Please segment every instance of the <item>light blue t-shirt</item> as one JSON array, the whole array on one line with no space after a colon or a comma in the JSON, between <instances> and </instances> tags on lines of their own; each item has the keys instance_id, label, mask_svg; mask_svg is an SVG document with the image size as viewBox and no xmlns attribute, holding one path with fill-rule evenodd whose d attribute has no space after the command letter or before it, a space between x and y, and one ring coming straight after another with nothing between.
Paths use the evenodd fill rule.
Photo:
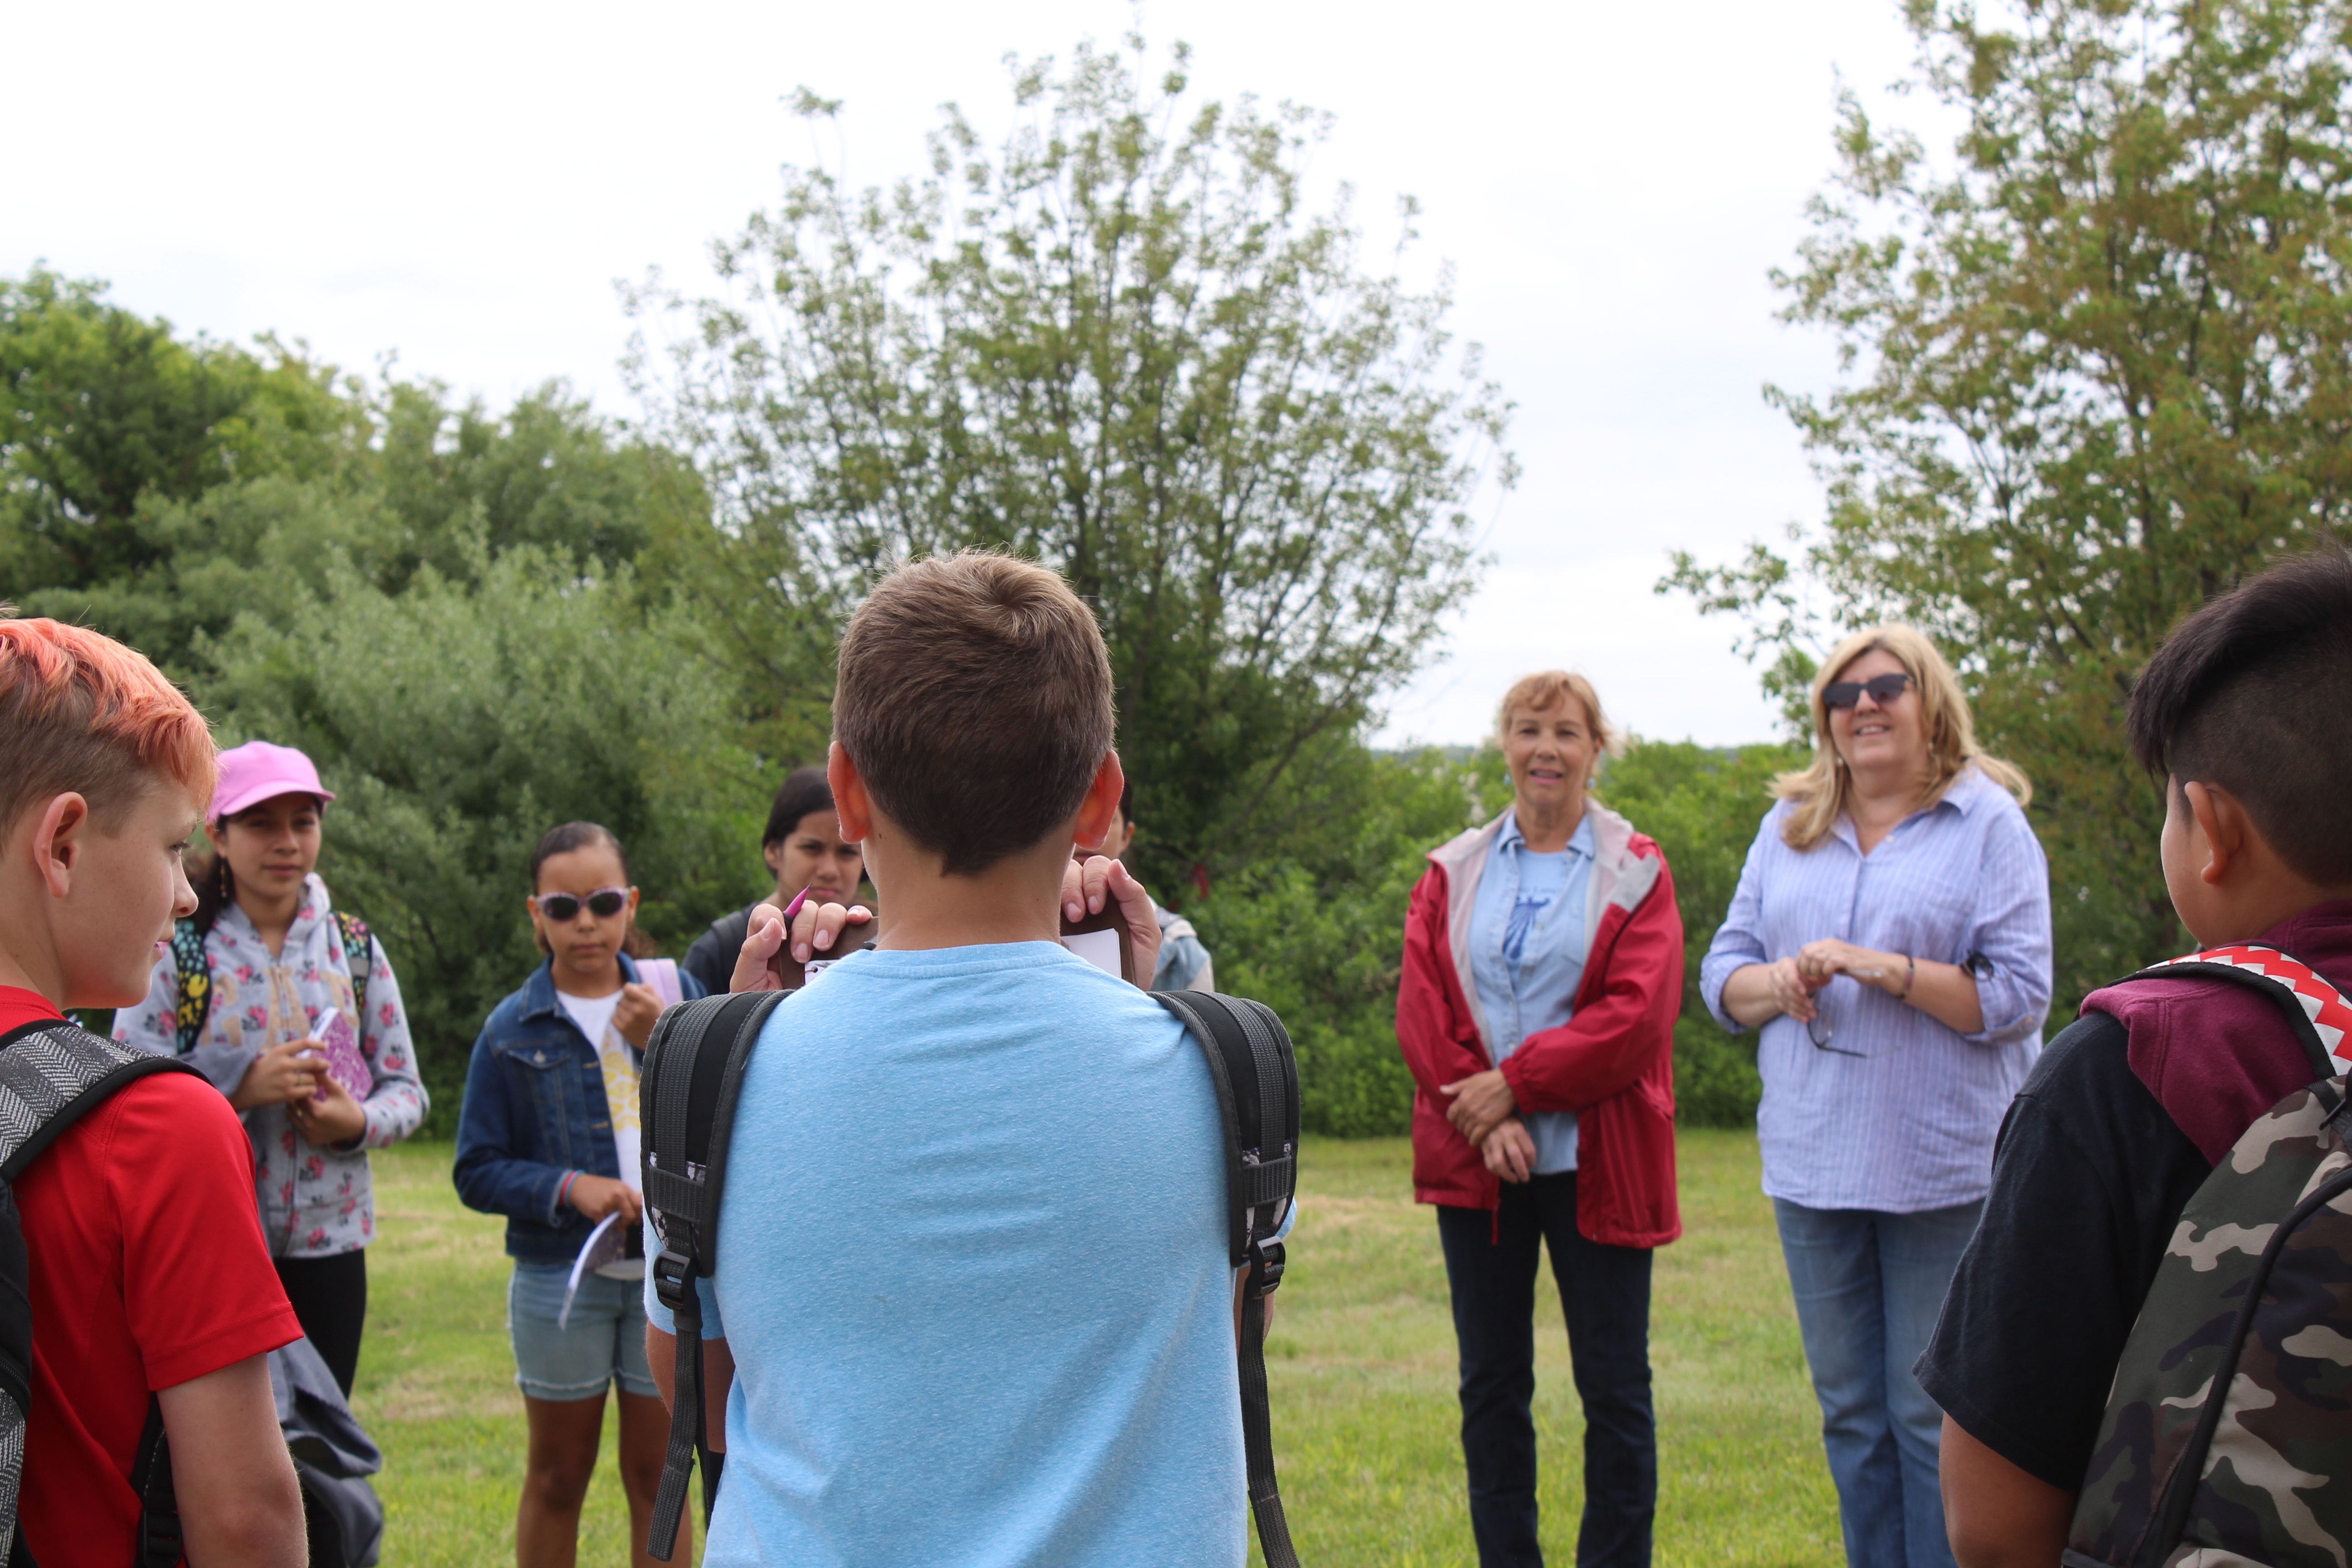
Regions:
<instances>
[{"instance_id":1,"label":"light blue t-shirt","mask_svg":"<svg viewBox=\"0 0 2352 1568\"><path fill-rule=\"evenodd\" d=\"M1527 848L1513 812L1507 815L1489 850L1476 891L1469 935L1473 982L1499 1060L1516 1053L1530 1034L1563 1026L1570 1018L1584 967L1586 911L1595 846L1591 815L1587 812L1565 850L1539 855ZM1578 1167L1578 1120L1572 1111L1534 1111L1522 1116L1538 1150L1535 1172L1548 1175Z\"/></svg>"},{"instance_id":2,"label":"light blue t-shirt","mask_svg":"<svg viewBox=\"0 0 2352 1568\"><path fill-rule=\"evenodd\" d=\"M1050 942L858 952L829 969L773 1013L748 1067L733 1131L720 1219L719 1278L704 1286L707 1332L725 1334L737 1368L726 1411L727 1458L705 1564L847 1568L1101 1568L1244 1563L1246 1500L1224 1214L1223 1135L1213 1089L1200 1047L1150 997ZM648 1285L647 1314L657 1328L675 1328Z\"/></svg>"}]
</instances>

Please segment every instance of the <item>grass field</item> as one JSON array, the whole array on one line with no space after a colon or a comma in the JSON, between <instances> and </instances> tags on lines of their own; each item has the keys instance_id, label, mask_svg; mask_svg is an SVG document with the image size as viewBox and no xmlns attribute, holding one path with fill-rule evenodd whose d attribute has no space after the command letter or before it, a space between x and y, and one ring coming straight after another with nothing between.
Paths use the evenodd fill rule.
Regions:
<instances>
[{"instance_id":1,"label":"grass field","mask_svg":"<svg viewBox=\"0 0 2352 1568\"><path fill-rule=\"evenodd\" d=\"M1456 1438L1453 1340L1433 1221L1412 1201L1403 1142L1309 1142L1302 1164L1302 1205L1269 1349L1277 1462L1299 1554L1313 1568L1396 1568L1473 1563ZM1750 1135L1690 1130L1680 1145L1685 1237L1658 1255L1653 1330L1663 1466L1656 1556L1661 1564L1834 1564L1840 1557L1834 1496L1819 1449L1818 1425ZM448 1183L449 1148L424 1143L374 1155L380 1240L372 1247L370 1321L355 1405L385 1450L386 1568L509 1563L524 1432L505 1331L501 1222L461 1208ZM1581 1432L1557 1302L1547 1275L1538 1304L1538 1395L1545 1552L1557 1564L1573 1563ZM625 1564L625 1512L609 1458L589 1499L582 1563Z\"/></svg>"}]
</instances>

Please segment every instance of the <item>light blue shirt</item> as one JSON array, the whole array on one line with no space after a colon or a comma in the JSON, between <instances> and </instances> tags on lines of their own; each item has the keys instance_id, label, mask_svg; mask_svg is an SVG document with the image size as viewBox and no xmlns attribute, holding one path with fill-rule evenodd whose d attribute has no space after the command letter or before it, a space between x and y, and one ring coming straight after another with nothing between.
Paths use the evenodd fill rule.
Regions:
<instances>
[{"instance_id":1,"label":"light blue shirt","mask_svg":"<svg viewBox=\"0 0 2352 1568\"><path fill-rule=\"evenodd\" d=\"M1516 1053L1530 1034L1563 1026L1573 1015L1573 1003L1585 967L1587 904L1595 849L1591 814L1586 813L1564 851L1540 855L1528 850L1513 812L1508 812L1489 850L1475 894L1469 933L1472 975L1498 1061ZM1548 1174L1577 1169L1577 1117L1572 1111L1522 1113L1537 1149L1536 1173Z\"/></svg>"},{"instance_id":2,"label":"light blue shirt","mask_svg":"<svg viewBox=\"0 0 2352 1568\"><path fill-rule=\"evenodd\" d=\"M1909 816L1865 857L1847 818L1808 852L1789 847L1780 832L1790 807L1782 802L1764 816L1727 913L1701 967L1702 995L1719 1024L1738 1031L1721 1004L1725 984L1737 968L1791 957L1811 941L1833 937L1873 950L1957 964L1981 954L1978 982L1984 1027L1965 1036L1867 983L1839 977L1817 997L1830 1043L1859 1057L1817 1049L1804 1023L1779 1015L1761 1026L1758 1059L1764 1089L1758 1118L1765 1193L1811 1208L1913 1213L1971 1203L1989 1192L1994 1135L2037 1056L2053 990L2051 916L2046 860L2023 811L2006 791L1970 767L1935 805Z\"/></svg>"},{"instance_id":3,"label":"light blue shirt","mask_svg":"<svg viewBox=\"0 0 2352 1568\"><path fill-rule=\"evenodd\" d=\"M719 1277L704 1288L709 1331L727 1337L737 1368L726 1411L728 1457L705 1563L837 1568L1121 1568L1157 1563L1239 1566L1245 1561L1246 1500L1224 1208L1223 1127L1204 1057L1180 1025L1148 996L1050 942L852 954L775 1010L748 1066L734 1127L720 1218ZM665 1331L675 1323L647 1289L647 1316Z\"/></svg>"}]
</instances>

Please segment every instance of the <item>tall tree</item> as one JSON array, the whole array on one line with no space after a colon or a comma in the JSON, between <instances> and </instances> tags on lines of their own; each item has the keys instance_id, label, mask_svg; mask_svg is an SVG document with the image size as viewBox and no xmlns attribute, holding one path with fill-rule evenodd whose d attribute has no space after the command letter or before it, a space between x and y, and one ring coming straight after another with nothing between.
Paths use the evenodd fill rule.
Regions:
<instances>
[{"instance_id":1,"label":"tall tree","mask_svg":"<svg viewBox=\"0 0 2352 1568\"><path fill-rule=\"evenodd\" d=\"M2053 862L2061 1002L2180 944L2154 854L2163 800L2126 758L2120 716L2132 677L2179 616L2275 555L2343 534L2352 505L2352 133L2345 116L2352 10L2343 0L2037 0L1991 21L1972 5L1906 0L1926 89L1966 115L1951 160L1932 163L1916 136L1878 127L1847 97L1832 185L1814 201L1799 267L1777 277L1788 320L1833 332L1846 379L1825 398L1770 391L1801 429L1829 487L1828 516L1790 558L1759 544L1741 563L1709 567L1682 556L1665 584L1749 620L1751 655L1767 656L1780 690L1808 677L1828 629L1806 612L1819 586L1835 626L1899 616L1932 628L1962 666L1989 742L2026 766L2039 789L2033 811Z\"/></svg>"},{"instance_id":2,"label":"tall tree","mask_svg":"<svg viewBox=\"0 0 2352 1568\"><path fill-rule=\"evenodd\" d=\"M233 479L308 468L342 415L329 373L265 340L261 356L201 337L184 342L163 321L145 319L104 300L105 285L37 268L21 281L0 279L0 577L14 594L42 586L83 587L153 563L160 552L135 523L142 500L186 500Z\"/></svg>"},{"instance_id":3,"label":"tall tree","mask_svg":"<svg viewBox=\"0 0 2352 1568\"><path fill-rule=\"evenodd\" d=\"M1114 653L1124 753L1139 780L1139 850L1161 880L1239 859L1279 832L1326 760L1340 757L1379 700L1432 658L1439 619L1472 589L1477 564L1465 504L1483 478L1509 484L1515 468L1500 448L1508 406L1469 354L1445 377L1447 283L1424 293L1360 268L1345 193L1329 213L1307 211L1301 170L1327 121L1301 109L1194 101L1181 47L1150 89L1139 38L1126 56L1082 45L1058 74L1050 59L1013 67L1018 126L993 152L953 106L930 139L930 176L853 193L823 169L787 169L783 205L714 248L726 296L687 302L653 279L631 302L648 326L675 310L692 325L667 353L637 342L635 382L675 443L696 454L720 515L677 551L718 650L740 669L771 733L804 751L822 742L834 632L873 575L903 552L1006 548L1055 564L1099 611ZM801 110L821 119L838 108L803 91Z\"/></svg>"},{"instance_id":4,"label":"tall tree","mask_svg":"<svg viewBox=\"0 0 2352 1568\"><path fill-rule=\"evenodd\" d=\"M0 595L26 611L91 623L142 649L180 679L196 679L207 667L203 646L247 614L283 626L303 597L324 592L334 563L346 563L379 588L397 593L423 568L464 583L510 549L530 546L583 577L600 577L635 560L671 513L707 521L709 506L688 464L594 412L559 380L541 384L500 416L430 381L360 382L262 338L256 352L188 336L107 300L105 285L37 270L22 280L0 279Z\"/></svg>"}]
</instances>

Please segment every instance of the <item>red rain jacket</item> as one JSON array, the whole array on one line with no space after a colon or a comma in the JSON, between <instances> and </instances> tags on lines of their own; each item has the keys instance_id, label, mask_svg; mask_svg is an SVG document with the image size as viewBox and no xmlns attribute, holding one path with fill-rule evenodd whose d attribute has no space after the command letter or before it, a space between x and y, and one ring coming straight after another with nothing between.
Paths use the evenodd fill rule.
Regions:
<instances>
[{"instance_id":1,"label":"red rain jacket","mask_svg":"<svg viewBox=\"0 0 2352 1568\"><path fill-rule=\"evenodd\" d=\"M1654 1248L1681 1235L1675 1167L1672 1032L1683 997L1685 935L1669 869L1658 846L1613 812L1591 804L1596 852L1588 904L1586 964L1569 1024L1534 1034L1499 1066L1521 1110L1573 1110L1579 1117L1578 1228L1586 1238L1601 1244ZM1412 1125L1417 1201L1496 1211L1501 1185L1476 1149L1448 1122L1440 1087L1496 1066L1485 1019L1467 985L1469 926L1478 882L1502 817L1436 848L1409 905L1397 1022L1400 1048L1417 1083Z\"/></svg>"}]
</instances>

